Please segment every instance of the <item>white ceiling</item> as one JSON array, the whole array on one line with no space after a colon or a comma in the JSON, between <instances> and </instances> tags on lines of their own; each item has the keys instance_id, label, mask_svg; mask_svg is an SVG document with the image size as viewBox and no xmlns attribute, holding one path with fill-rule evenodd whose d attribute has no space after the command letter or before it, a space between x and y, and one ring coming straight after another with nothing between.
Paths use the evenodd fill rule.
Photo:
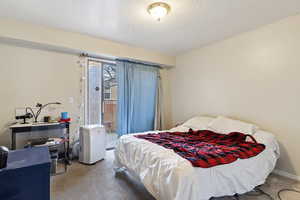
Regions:
<instances>
[{"instance_id":1,"label":"white ceiling","mask_svg":"<svg viewBox=\"0 0 300 200\"><path fill-rule=\"evenodd\" d=\"M83 33L144 48L151 49L166 53L172 55L177 55L187 50L195 48L257 27L300 12L300 0L163 0L171 5L172 12L160 22L156 21L147 14L146 7L155 0L0 0L0 17L12 18L71 31Z\"/></svg>"}]
</instances>

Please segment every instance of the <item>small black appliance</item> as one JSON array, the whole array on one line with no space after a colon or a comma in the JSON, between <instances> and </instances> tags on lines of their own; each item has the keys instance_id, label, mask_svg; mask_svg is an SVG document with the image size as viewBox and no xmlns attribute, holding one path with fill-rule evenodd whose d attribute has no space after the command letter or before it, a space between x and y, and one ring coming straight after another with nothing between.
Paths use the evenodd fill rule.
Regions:
<instances>
[{"instance_id":1,"label":"small black appliance","mask_svg":"<svg viewBox=\"0 0 300 200\"><path fill-rule=\"evenodd\" d=\"M14 117L18 120L22 119L23 120L22 124L27 124L26 119L29 119L33 117L34 116L30 113L27 113L24 115Z\"/></svg>"}]
</instances>

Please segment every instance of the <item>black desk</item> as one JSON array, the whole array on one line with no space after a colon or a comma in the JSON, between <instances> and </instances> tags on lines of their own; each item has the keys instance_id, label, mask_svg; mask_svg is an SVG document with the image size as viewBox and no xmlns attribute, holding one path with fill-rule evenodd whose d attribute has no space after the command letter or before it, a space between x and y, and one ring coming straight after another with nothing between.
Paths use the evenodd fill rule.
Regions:
<instances>
[{"instance_id":1,"label":"black desk","mask_svg":"<svg viewBox=\"0 0 300 200\"><path fill-rule=\"evenodd\" d=\"M70 122L62 123L56 122L58 123L37 123L21 124L17 124L10 126L11 132L11 149L14 150L16 149L16 143L17 135L18 133L31 132L47 130L64 129L66 129L66 131L63 137L66 139L66 145L67 145L66 149L66 153L67 163L70 163L69 149L70 145L69 141L70 137Z\"/></svg>"},{"instance_id":2,"label":"black desk","mask_svg":"<svg viewBox=\"0 0 300 200\"><path fill-rule=\"evenodd\" d=\"M47 147L36 147L34 148L21 149L13 151L10 151L8 155L7 167L0 170L0 200L50 200L50 162L49 151Z\"/></svg>"}]
</instances>

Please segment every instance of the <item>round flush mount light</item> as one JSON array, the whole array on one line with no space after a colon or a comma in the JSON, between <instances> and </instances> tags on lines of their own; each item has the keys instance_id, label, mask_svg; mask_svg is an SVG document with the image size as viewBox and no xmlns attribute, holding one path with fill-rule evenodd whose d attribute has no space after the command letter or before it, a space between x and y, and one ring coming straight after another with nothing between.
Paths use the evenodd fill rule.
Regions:
<instances>
[{"instance_id":1,"label":"round flush mount light","mask_svg":"<svg viewBox=\"0 0 300 200\"><path fill-rule=\"evenodd\" d=\"M171 8L167 3L161 2L156 2L151 4L150 4L147 9L149 14L155 19L159 21L164 17L170 12Z\"/></svg>"}]
</instances>

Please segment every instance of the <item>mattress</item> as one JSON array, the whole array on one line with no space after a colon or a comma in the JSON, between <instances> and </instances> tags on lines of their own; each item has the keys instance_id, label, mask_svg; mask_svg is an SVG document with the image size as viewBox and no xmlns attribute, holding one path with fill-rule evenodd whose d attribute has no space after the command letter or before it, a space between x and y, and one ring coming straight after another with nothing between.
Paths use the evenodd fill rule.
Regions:
<instances>
[{"instance_id":1,"label":"mattress","mask_svg":"<svg viewBox=\"0 0 300 200\"><path fill-rule=\"evenodd\" d=\"M149 192L158 200L207 200L213 197L217 197L233 195L237 193L242 194L252 190L256 186L263 184L268 176L274 169L276 162L279 157L279 149L278 144L274 136L270 133L259 130L254 135L255 139L260 143L266 144L266 148L263 152L256 156L248 159L241 159L229 164L216 166L211 168L205 168L193 167L189 161L183 158L170 149L168 149L143 139L138 139L132 134L121 136L115 150L115 164L119 167L124 167L141 181ZM188 131L183 127L178 127L168 131Z\"/></svg>"}]
</instances>

